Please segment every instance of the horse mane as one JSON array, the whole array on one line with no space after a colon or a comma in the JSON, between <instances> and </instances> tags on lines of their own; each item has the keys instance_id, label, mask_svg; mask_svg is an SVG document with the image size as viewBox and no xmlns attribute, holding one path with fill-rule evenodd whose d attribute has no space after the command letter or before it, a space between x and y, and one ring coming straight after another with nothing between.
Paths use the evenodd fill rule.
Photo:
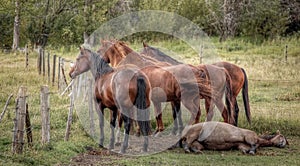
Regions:
<instances>
[{"instance_id":1,"label":"horse mane","mask_svg":"<svg viewBox=\"0 0 300 166\"><path fill-rule=\"evenodd\" d=\"M145 49L150 49L148 50L152 51L156 53L149 55L148 56L157 60L160 59L164 61L174 65L181 64L183 63L181 62L180 62L164 53L157 48L155 48L151 46L147 45L148 48L145 47Z\"/></svg>"},{"instance_id":2,"label":"horse mane","mask_svg":"<svg viewBox=\"0 0 300 166\"><path fill-rule=\"evenodd\" d=\"M114 70L113 68L109 66L109 64L102 59L100 55L88 49L85 49L85 51L88 51L91 55L92 68L90 69L93 71L95 71L95 79L96 79L101 76L107 73L113 72Z\"/></svg>"}]
</instances>

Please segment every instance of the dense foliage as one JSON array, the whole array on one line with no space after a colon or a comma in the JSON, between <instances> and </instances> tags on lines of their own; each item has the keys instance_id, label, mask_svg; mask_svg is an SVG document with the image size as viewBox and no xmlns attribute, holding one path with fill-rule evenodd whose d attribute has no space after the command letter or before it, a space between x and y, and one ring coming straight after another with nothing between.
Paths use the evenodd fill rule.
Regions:
<instances>
[{"instance_id":1,"label":"dense foliage","mask_svg":"<svg viewBox=\"0 0 300 166\"><path fill-rule=\"evenodd\" d=\"M299 35L300 23L300 2L296 0L276 0L272 1L246 0L170 0L166 1L156 0L100 0L58 0L54 1L46 0L3 0L0 6L0 47L12 46L14 20L16 7L15 2L19 2L20 18L20 45L21 47L28 43L32 46L36 45L47 46L45 45L65 46L83 43L85 37L86 38L105 21L118 16L126 12L141 10L160 10L174 12L187 18L202 27L205 32L210 35L219 36L221 41L238 36L244 36L253 38L266 39L289 35ZM148 36L158 37L158 35L147 33ZM143 37L146 35L138 34L134 37Z\"/></svg>"}]
</instances>

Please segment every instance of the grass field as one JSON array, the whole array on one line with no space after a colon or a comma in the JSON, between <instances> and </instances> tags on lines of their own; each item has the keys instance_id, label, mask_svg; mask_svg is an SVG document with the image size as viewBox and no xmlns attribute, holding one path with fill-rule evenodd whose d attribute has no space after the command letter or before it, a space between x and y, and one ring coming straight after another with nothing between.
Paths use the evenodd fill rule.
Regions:
<instances>
[{"instance_id":1,"label":"grass field","mask_svg":"<svg viewBox=\"0 0 300 166\"><path fill-rule=\"evenodd\" d=\"M240 107L239 126L251 129L259 133L279 131L288 137L290 145L285 149L269 148L259 149L258 155L253 156L243 155L238 151L205 151L201 154L185 154L182 149L177 149L143 157L132 157L113 155L93 155L86 153L86 147L92 147L101 152L102 150L97 148L97 143L84 130L79 118L74 113L70 141L65 142L64 137L69 106L69 99L68 95L60 96L57 87L48 82L47 78L39 75L36 68L37 60L37 54L33 52L30 56L29 68L25 69L25 58L22 53L14 54L0 53L0 108L4 107L5 102L10 94L14 95L7 112L0 124L0 165L30 165L81 164L72 158L79 155L86 156L87 164L112 165L239 165L243 164L252 165L300 165L300 116L299 112L300 104L300 40L295 38L288 38L256 43L241 38L228 41L224 43L218 43L213 37L212 41L215 45L216 51L221 59L234 63L244 68L247 72L249 80L249 92L252 117L252 125L247 124L240 95L238 99ZM29 109L33 131L33 138L34 144L32 148L26 147L24 153L20 155L12 154L11 149L13 123L16 95L20 86L26 86L28 90L28 99ZM41 121L39 101L40 89L41 85L49 85L50 90L51 118L51 142L46 145L41 145ZM198 64L199 58L196 53L183 42L175 40L160 42L149 42L149 45L159 46L177 53L179 59L192 64ZM63 49L50 52L69 59L75 59L77 54L76 50L67 51ZM288 44L288 57L286 62L284 55L284 47ZM143 45L137 42L132 44L132 48L139 49ZM171 121L165 120L166 125L170 125ZM202 122L205 116L202 112ZM91 156L95 158L89 160Z\"/></svg>"}]
</instances>

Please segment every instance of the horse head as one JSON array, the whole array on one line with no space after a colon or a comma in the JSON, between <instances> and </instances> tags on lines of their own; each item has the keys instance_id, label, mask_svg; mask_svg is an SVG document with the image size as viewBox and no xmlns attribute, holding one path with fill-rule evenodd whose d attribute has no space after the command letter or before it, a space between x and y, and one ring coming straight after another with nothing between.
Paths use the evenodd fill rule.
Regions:
<instances>
[{"instance_id":1,"label":"horse head","mask_svg":"<svg viewBox=\"0 0 300 166\"><path fill-rule=\"evenodd\" d=\"M89 53L90 51L83 46L80 46L79 51L80 49L80 52L76 59L76 60L75 64L71 67L69 74L69 76L73 79L77 76L89 70L90 69L89 60L90 62L89 58L90 54Z\"/></svg>"}]
</instances>

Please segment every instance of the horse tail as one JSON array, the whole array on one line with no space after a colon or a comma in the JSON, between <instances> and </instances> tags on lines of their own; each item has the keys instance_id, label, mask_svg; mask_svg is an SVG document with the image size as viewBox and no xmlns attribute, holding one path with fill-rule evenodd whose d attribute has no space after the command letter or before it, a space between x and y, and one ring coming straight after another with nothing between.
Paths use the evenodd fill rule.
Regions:
<instances>
[{"instance_id":1,"label":"horse tail","mask_svg":"<svg viewBox=\"0 0 300 166\"><path fill-rule=\"evenodd\" d=\"M249 103L248 90L248 80L247 75L244 69L242 67L241 69L244 75L244 82L242 91L243 101L245 109L246 117L247 117L247 121L251 124L251 118L250 107Z\"/></svg>"},{"instance_id":2,"label":"horse tail","mask_svg":"<svg viewBox=\"0 0 300 166\"><path fill-rule=\"evenodd\" d=\"M143 136L147 136L151 131L150 122L150 111L148 107L147 106L147 91L146 93L147 88L146 79L144 76L140 75L138 75L137 78L137 94L135 98L134 105L136 106L137 110L137 120L142 132Z\"/></svg>"},{"instance_id":3,"label":"horse tail","mask_svg":"<svg viewBox=\"0 0 300 166\"><path fill-rule=\"evenodd\" d=\"M232 107L233 109L233 103L235 98L233 97L232 86L231 78L227 71L225 70L224 70L226 78L225 93L225 101L227 109L228 118L228 122L235 125L236 127L237 125L237 121L235 116L234 115Z\"/></svg>"}]
</instances>

